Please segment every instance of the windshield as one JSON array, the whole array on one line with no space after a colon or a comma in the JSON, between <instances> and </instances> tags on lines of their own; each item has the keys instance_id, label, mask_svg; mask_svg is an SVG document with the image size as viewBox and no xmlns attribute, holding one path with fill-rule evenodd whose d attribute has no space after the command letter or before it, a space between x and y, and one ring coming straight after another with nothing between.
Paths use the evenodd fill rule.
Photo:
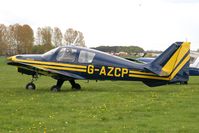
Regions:
<instances>
[{"instance_id":1,"label":"windshield","mask_svg":"<svg viewBox=\"0 0 199 133\"><path fill-rule=\"evenodd\" d=\"M78 49L70 48L61 48L63 49L59 50L59 53L57 55L56 60L60 62L74 62L76 58L77 50Z\"/></svg>"},{"instance_id":2,"label":"windshield","mask_svg":"<svg viewBox=\"0 0 199 133\"><path fill-rule=\"evenodd\" d=\"M42 56L45 60L49 60L54 53L56 52L59 47L58 47L56 48L55 48L43 54Z\"/></svg>"}]
</instances>

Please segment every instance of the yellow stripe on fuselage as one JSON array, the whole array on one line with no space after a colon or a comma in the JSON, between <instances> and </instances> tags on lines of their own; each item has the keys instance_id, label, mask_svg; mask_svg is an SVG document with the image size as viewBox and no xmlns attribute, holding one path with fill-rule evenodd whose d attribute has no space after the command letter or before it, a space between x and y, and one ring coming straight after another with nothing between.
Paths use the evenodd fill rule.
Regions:
<instances>
[{"instance_id":1,"label":"yellow stripe on fuselage","mask_svg":"<svg viewBox=\"0 0 199 133\"><path fill-rule=\"evenodd\" d=\"M169 77L160 77L156 76L144 75L143 75L129 74L129 77L141 78L150 79L165 80L169 80Z\"/></svg>"},{"instance_id":2,"label":"yellow stripe on fuselage","mask_svg":"<svg viewBox=\"0 0 199 133\"><path fill-rule=\"evenodd\" d=\"M132 74L136 74L149 75L156 75L156 74L148 72L144 72L132 70L130 70L129 73Z\"/></svg>"},{"instance_id":3,"label":"yellow stripe on fuselage","mask_svg":"<svg viewBox=\"0 0 199 133\"><path fill-rule=\"evenodd\" d=\"M86 72L86 69L73 68L65 67L59 67L53 66L39 65L31 65L37 67L50 69L61 70L73 71L78 72Z\"/></svg>"},{"instance_id":4,"label":"yellow stripe on fuselage","mask_svg":"<svg viewBox=\"0 0 199 133\"><path fill-rule=\"evenodd\" d=\"M150 79L165 80L172 80L176 75L182 68L190 59L190 55L187 55L186 57L181 63L175 70L176 71L173 71L171 75L168 77L162 77L158 76L160 77L151 75L148 74L150 73L145 73L149 75L139 75L140 74L144 74L144 72L140 72L138 71L136 72L137 74L134 73L129 73L129 77L143 78ZM132 70L130 71L132 72Z\"/></svg>"},{"instance_id":5,"label":"yellow stripe on fuselage","mask_svg":"<svg viewBox=\"0 0 199 133\"><path fill-rule=\"evenodd\" d=\"M28 63L42 65L48 65L55 66L53 65L67 67L82 68L86 69L88 67L86 66L81 65L69 64L60 63L52 62L46 62L42 61L28 60L17 59L16 56L13 56L12 59L12 61L17 62Z\"/></svg>"}]
</instances>

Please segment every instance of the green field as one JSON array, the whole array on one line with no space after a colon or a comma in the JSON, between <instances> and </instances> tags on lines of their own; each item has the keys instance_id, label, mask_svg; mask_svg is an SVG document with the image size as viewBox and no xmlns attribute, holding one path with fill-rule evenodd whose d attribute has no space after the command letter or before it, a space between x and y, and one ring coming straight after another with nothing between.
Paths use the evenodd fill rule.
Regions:
<instances>
[{"instance_id":1,"label":"green field","mask_svg":"<svg viewBox=\"0 0 199 133\"><path fill-rule=\"evenodd\" d=\"M151 88L146 86L140 82L108 81L98 81L100 82L90 81L88 84L87 81L79 81L82 87L82 91L72 91L70 85L66 82L62 88L62 91L57 93L50 92L49 88L55 84L55 80L48 77L42 77L36 82L37 90L33 91L27 90L24 89L26 84L30 80L29 76L22 75L17 72L15 67L7 66L4 58L0 58L0 133L56 133L118 133L116 132L127 133L131 132L136 133L168 133L172 132L183 133L199 133L199 77L191 77L188 85L168 85L160 87Z\"/></svg>"}]
</instances>

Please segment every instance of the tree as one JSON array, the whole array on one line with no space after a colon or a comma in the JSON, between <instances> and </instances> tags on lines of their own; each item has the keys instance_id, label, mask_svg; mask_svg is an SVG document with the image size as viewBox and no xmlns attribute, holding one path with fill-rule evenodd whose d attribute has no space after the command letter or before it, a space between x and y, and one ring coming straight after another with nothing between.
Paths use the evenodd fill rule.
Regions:
<instances>
[{"instance_id":1,"label":"tree","mask_svg":"<svg viewBox=\"0 0 199 133\"><path fill-rule=\"evenodd\" d=\"M53 31L52 40L54 46L57 47L62 45L62 41L63 37L61 30L57 27L55 27Z\"/></svg>"},{"instance_id":2,"label":"tree","mask_svg":"<svg viewBox=\"0 0 199 133\"><path fill-rule=\"evenodd\" d=\"M109 53L113 52L115 53L122 52L127 52L128 54L137 53L144 52L144 49L140 47L136 46L100 46L95 48L93 48L104 52L111 52Z\"/></svg>"},{"instance_id":3,"label":"tree","mask_svg":"<svg viewBox=\"0 0 199 133\"><path fill-rule=\"evenodd\" d=\"M34 45L32 49L32 53L35 54L43 54L45 52L44 49L44 45Z\"/></svg>"},{"instance_id":4,"label":"tree","mask_svg":"<svg viewBox=\"0 0 199 133\"><path fill-rule=\"evenodd\" d=\"M34 41L34 33L32 29L29 25L25 24L26 25L13 24L15 25L10 25L8 29L9 29L9 35L8 33L9 38L8 43L9 41L9 52L11 55L14 54L24 54L31 53Z\"/></svg>"},{"instance_id":5,"label":"tree","mask_svg":"<svg viewBox=\"0 0 199 133\"><path fill-rule=\"evenodd\" d=\"M53 31L51 27L43 27L45 28L41 28L40 35L41 33L41 44L44 45L44 52L49 50L52 49L53 45L52 47L52 40L51 42L52 38L52 31Z\"/></svg>"},{"instance_id":6,"label":"tree","mask_svg":"<svg viewBox=\"0 0 199 133\"><path fill-rule=\"evenodd\" d=\"M10 25L8 28L9 35L8 33L9 40L8 38L9 44L9 54L12 55L21 53L21 46L22 48L21 41L21 32L22 26L18 24L13 24L15 25Z\"/></svg>"},{"instance_id":7,"label":"tree","mask_svg":"<svg viewBox=\"0 0 199 133\"><path fill-rule=\"evenodd\" d=\"M7 53L8 44L7 39L7 28L4 24L0 24L0 55L6 55Z\"/></svg>"},{"instance_id":8,"label":"tree","mask_svg":"<svg viewBox=\"0 0 199 133\"><path fill-rule=\"evenodd\" d=\"M34 39L34 33L32 29L29 25L25 24L24 26L23 24L21 31L22 29L21 34L22 38L21 38L20 42L21 40L21 44L22 48L21 49L22 53L28 54L26 53L31 53L33 47Z\"/></svg>"},{"instance_id":9,"label":"tree","mask_svg":"<svg viewBox=\"0 0 199 133\"><path fill-rule=\"evenodd\" d=\"M85 47L85 43L83 33L79 31L75 30L71 28L67 29L64 35L64 40L66 44L66 45L70 45L74 43L74 45L79 46Z\"/></svg>"},{"instance_id":10,"label":"tree","mask_svg":"<svg viewBox=\"0 0 199 133\"><path fill-rule=\"evenodd\" d=\"M42 41L41 33L41 28L40 27L38 28L37 29L35 43L37 45L41 45L42 43L41 39Z\"/></svg>"}]
</instances>

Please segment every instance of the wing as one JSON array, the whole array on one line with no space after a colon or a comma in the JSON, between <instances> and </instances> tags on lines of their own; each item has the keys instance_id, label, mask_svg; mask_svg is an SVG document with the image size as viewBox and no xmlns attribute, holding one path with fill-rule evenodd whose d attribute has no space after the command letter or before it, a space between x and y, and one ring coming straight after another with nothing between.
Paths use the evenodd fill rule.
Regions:
<instances>
[{"instance_id":1,"label":"wing","mask_svg":"<svg viewBox=\"0 0 199 133\"><path fill-rule=\"evenodd\" d=\"M18 72L23 73L29 75L39 74L42 75L49 76L56 79L62 79L66 80L77 79L85 79L85 78L79 75L75 74L71 72L65 71L56 70L44 68L40 66L37 66L25 63L14 62L10 62L7 64L17 66L18 68Z\"/></svg>"}]
</instances>

